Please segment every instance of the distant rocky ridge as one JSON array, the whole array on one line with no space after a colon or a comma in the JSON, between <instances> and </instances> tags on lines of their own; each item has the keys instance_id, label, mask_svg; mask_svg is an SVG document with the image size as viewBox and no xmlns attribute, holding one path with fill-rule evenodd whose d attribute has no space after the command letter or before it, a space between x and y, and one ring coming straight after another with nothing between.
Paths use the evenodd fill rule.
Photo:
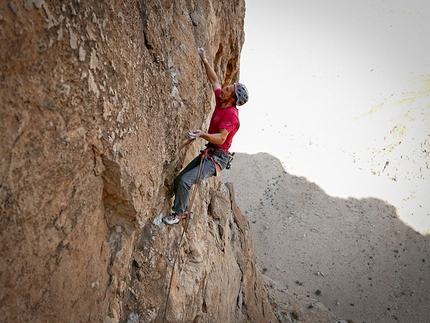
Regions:
<instances>
[{"instance_id":1,"label":"distant rocky ridge","mask_svg":"<svg viewBox=\"0 0 430 323\"><path fill-rule=\"evenodd\" d=\"M238 80L240 50L244 40L243 24L245 1L167 1L105 2L72 1L66 2L35 0L1 2L0 7L0 66L1 70L0 147L1 265L0 309L3 322L199 322L304 322L287 307L280 312L275 296L268 297L261 273L256 266L253 244L248 222L235 204L232 186L220 185L216 177L200 186L191 223L179 250L177 245L183 226L166 227L156 221L170 206L170 187L173 177L200 148L199 144L188 145L183 141L186 130L205 126L211 111L212 94L196 51L200 45L206 48L218 74L224 83ZM171 260L180 249L167 310L166 297L172 268ZM323 322L336 322L328 311Z\"/></svg>"}]
</instances>

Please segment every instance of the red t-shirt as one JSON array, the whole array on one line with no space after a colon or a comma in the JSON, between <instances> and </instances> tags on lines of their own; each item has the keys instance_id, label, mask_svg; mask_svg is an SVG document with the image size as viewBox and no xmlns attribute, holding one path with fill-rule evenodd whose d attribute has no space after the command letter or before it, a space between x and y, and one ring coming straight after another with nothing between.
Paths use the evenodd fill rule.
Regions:
<instances>
[{"instance_id":1,"label":"red t-shirt","mask_svg":"<svg viewBox=\"0 0 430 323\"><path fill-rule=\"evenodd\" d=\"M220 145L214 145L217 147L223 148L228 150L231 146L233 138L240 126L239 118L238 113L238 109L234 106L229 107L225 108L221 108L221 103L218 97L221 92L221 88L215 89L216 106L211 119L208 133L211 134L220 132L220 129L225 129L228 131L228 135L224 143Z\"/></svg>"}]
</instances>

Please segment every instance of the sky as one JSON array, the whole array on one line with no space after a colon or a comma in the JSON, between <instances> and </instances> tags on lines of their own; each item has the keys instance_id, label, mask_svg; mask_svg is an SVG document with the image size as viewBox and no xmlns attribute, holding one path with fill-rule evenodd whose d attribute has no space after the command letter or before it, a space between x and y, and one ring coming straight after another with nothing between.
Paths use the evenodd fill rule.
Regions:
<instances>
[{"instance_id":1,"label":"sky","mask_svg":"<svg viewBox=\"0 0 430 323\"><path fill-rule=\"evenodd\" d=\"M424 234L430 234L430 2L419 0L408 1L400 0L304 0L300 1L280 0L246 0L245 43L241 54L240 81L246 85L250 94L250 101L240 109L241 128L235 138L232 150L251 154L266 152L280 159L288 173L304 177L320 186L328 195L346 198L358 198L375 197L395 206L402 221Z\"/></svg>"}]
</instances>

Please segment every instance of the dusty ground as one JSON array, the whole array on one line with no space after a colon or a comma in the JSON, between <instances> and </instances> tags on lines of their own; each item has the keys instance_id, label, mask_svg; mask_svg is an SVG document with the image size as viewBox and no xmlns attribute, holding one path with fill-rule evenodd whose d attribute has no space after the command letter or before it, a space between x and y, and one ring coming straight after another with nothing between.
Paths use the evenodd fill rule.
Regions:
<instances>
[{"instance_id":1,"label":"dusty ground","mask_svg":"<svg viewBox=\"0 0 430 323\"><path fill-rule=\"evenodd\" d=\"M232 169L223 171L221 178L223 182L233 182L239 206L252 224L258 262L263 273L286 286L294 294L319 300L338 316L351 322L360 323L410 322L427 323L430 316L430 237L418 233L400 221L394 207L376 198L346 199L329 196L320 187L304 178L294 176L286 172L278 159L266 153L260 153L254 155L236 154Z\"/></svg>"}]
</instances>

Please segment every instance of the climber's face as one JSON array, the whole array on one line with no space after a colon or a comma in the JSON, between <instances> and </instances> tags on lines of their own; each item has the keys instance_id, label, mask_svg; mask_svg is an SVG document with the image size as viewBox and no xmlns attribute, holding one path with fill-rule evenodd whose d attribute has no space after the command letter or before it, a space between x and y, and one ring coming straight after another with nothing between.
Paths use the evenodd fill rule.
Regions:
<instances>
[{"instance_id":1,"label":"climber's face","mask_svg":"<svg viewBox=\"0 0 430 323\"><path fill-rule=\"evenodd\" d=\"M218 98L219 98L221 102L226 102L230 99L233 99L234 101L234 96L235 92L234 85L228 85L227 87L223 88L221 93L220 94Z\"/></svg>"}]
</instances>

